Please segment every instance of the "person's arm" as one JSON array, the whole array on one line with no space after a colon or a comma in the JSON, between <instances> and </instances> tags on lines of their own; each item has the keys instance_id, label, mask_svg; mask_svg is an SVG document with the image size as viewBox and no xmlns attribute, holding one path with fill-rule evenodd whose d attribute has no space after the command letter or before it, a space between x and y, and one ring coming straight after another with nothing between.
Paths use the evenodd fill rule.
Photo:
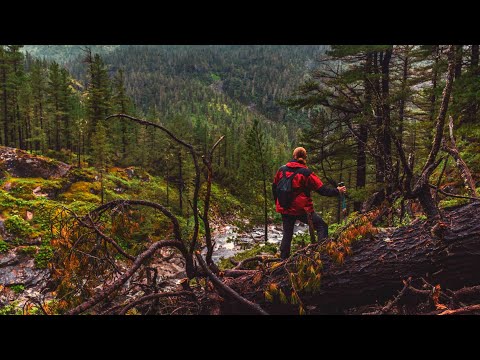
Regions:
<instances>
[{"instance_id":1,"label":"person's arm","mask_svg":"<svg viewBox=\"0 0 480 360\"><path fill-rule=\"evenodd\" d=\"M275 203L277 199L277 195L276 190L277 186L276 186L275 182L272 182L272 193Z\"/></svg>"},{"instance_id":2,"label":"person's arm","mask_svg":"<svg viewBox=\"0 0 480 360\"><path fill-rule=\"evenodd\" d=\"M328 187L324 185L323 185L318 189L316 191L317 193L323 196L332 197L338 196L340 193L338 189L336 188Z\"/></svg>"},{"instance_id":3,"label":"person's arm","mask_svg":"<svg viewBox=\"0 0 480 360\"><path fill-rule=\"evenodd\" d=\"M340 194L340 192L345 192L347 188L343 187L340 187L334 188L326 186L323 183L320 179L316 174L313 173L309 176L308 181L308 187L312 190L323 196L333 197L341 195Z\"/></svg>"},{"instance_id":4,"label":"person's arm","mask_svg":"<svg viewBox=\"0 0 480 360\"><path fill-rule=\"evenodd\" d=\"M275 203L277 199L277 192L276 192L279 175L279 171L277 171L276 175L273 182L272 183L272 193L274 200Z\"/></svg>"}]
</instances>

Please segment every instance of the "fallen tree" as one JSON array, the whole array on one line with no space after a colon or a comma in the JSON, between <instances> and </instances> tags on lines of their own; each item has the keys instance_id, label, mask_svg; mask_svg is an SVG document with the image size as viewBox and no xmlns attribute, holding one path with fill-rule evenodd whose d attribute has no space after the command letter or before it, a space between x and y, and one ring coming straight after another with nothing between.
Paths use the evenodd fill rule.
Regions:
<instances>
[{"instance_id":1,"label":"fallen tree","mask_svg":"<svg viewBox=\"0 0 480 360\"><path fill-rule=\"evenodd\" d=\"M323 265L321 273L321 283L319 289L313 293L300 294L301 300L304 306L311 309L310 314L338 313L352 307L385 302L402 289L403 281L409 278L424 278L433 284L440 284L442 288L456 289L480 284L480 201L444 212L444 222L424 221L396 229L392 232L383 233L352 243L352 255L346 256L343 263L339 264L324 252L320 257ZM254 280L255 274L249 274L229 281L230 286L240 292L254 294L253 300L261 304L263 308L271 314L295 312L294 308L265 301L263 290L268 289L269 284L276 283L288 296L291 291L291 283L285 267L279 267L263 273L262 280L256 286ZM298 253L288 261L294 263L300 256L310 256L319 250L318 246L311 246L305 254Z\"/></svg>"}]
</instances>

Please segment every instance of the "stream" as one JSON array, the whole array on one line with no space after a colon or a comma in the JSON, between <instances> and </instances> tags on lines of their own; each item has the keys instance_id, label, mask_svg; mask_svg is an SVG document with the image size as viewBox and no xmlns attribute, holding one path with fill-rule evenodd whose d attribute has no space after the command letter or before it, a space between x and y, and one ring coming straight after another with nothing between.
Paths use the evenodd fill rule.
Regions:
<instances>
[{"instance_id":1,"label":"stream","mask_svg":"<svg viewBox=\"0 0 480 360\"><path fill-rule=\"evenodd\" d=\"M223 258L228 258L233 256L239 252L246 250L257 244L261 246L265 246L264 237L264 226L257 226L247 232L243 231L240 231L238 227L231 225L226 225L216 228L212 235L212 238L215 243L212 259L216 264ZM268 226L268 243L280 245L282 238L282 225L280 224L274 225L272 224ZM294 229L294 235L301 233L308 232L308 226L298 221L296 221ZM202 254L206 254L206 249L204 249Z\"/></svg>"}]
</instances>

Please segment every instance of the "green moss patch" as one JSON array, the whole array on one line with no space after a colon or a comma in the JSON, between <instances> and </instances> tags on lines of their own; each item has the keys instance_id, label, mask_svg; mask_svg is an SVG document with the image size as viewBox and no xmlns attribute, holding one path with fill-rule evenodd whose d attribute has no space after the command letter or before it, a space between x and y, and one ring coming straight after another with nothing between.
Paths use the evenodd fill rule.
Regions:
<instances>
[{"instance_id":1,"label":"green moss patch","mask_svg":"<svg viewBox=\"0 0 480 360\"><path fill-rule=\"evenodd\" d=\"M59 199L69 202L78 201L97 203L100 203L100 197L101 185L99 181L91 183L92 182L78 181L80 182L73 183L67 191L59 196Z\"/></svg>"}]
</instances>

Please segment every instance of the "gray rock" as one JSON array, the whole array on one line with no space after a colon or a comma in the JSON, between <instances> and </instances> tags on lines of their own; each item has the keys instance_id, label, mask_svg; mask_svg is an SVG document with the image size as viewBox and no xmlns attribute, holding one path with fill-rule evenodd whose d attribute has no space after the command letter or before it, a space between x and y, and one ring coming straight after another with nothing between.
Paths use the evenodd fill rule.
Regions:
<instances>
[{"instance_id":1,"label":"gray rock","mask_svg":"<svg viewBox=\"0 0 480 360\"><path fill-rule=\"evenodd\" d=\"M0 255L0 268L7 266L14 265L15 265L19 262L16 255L14 251L11 251L6 254L4 254ZM1 280L0 283L1 285Z\"/></svg>"},{"instance_id":2,"label":"gray rock","mask_svg":"<svg viewBox=\"0 0 480 360\"><path fill-rule=\"evenodd\" d=\"M48 274L48 270L44 269L36 269L34 263L34 259L30 259L26 261L19 263L18 260L15 264L14 260L9 266L4 266L0 267L0 284L7 286L21 284L25 286L33 286L37 284Z\"/></svg>"},{"instance_id":3,"label":"gray rock","mask_svg":"<svg viewBox=\"0 0 480 360\"><path fill-rule=\"evenodd\" d=\"M8 147L0 146L0 164L12 177L40 177L45 179L62 177L70 170L71 166L65 163L58 161L52 161L45 158L33 155L23 150Z\"/></svg>"}]
</instances>

